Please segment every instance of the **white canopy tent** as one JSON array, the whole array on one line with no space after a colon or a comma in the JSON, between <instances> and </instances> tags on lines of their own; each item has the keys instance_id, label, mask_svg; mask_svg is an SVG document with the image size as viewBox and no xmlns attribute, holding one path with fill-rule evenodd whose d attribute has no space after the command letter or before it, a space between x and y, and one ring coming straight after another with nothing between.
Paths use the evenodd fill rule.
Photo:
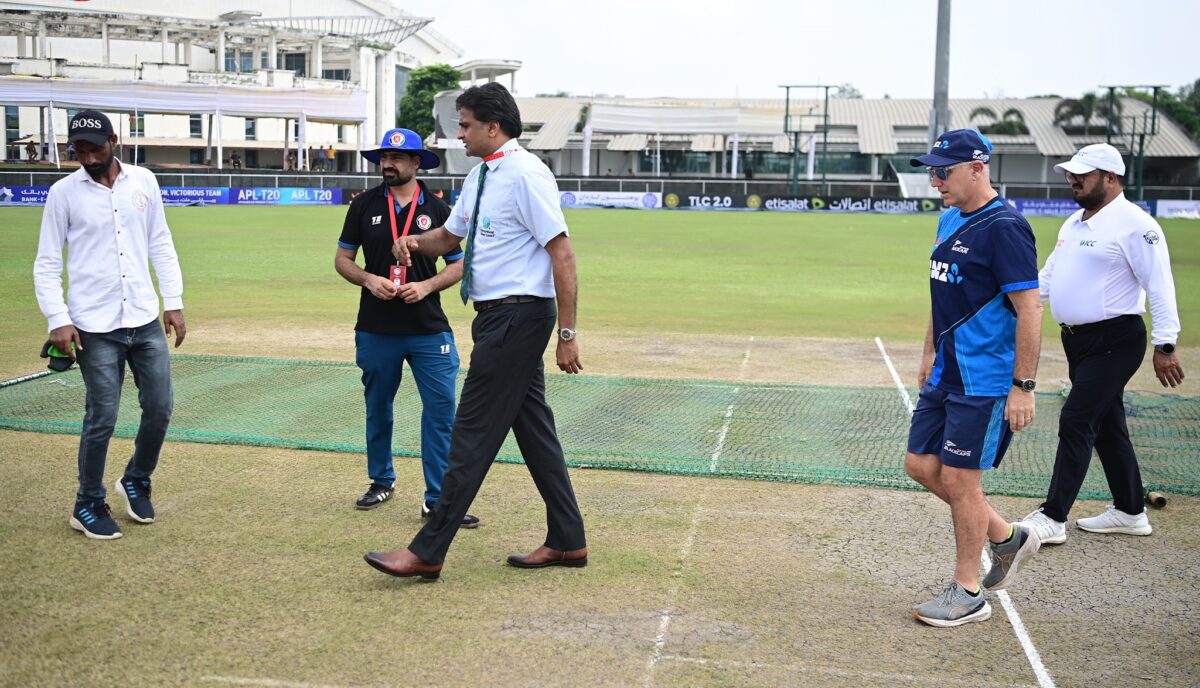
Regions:
<instances>
[{"instance_id":1,"label":"white canopy tent","mask_svg":"<svg viewBox=\"0 0 1200 688\"><path fill-rule=\"evenodd\" d=\"M658 143L663 134L709 135L731 135L733 144L732 153L731 177L737 175L740 135L778 136L782 134L782 117L776 112L735 107L707 107L656 105L634 105L615 103L594 102L589 109L588 121L583 130L583 175L588 176L590 167L591 139L593 132L629 134L654 134ZM656 176L659 169L656 150Z\"/></svg>"},{"instance_id":2,"label":"white canopy tent","mask_svg":"<svg viewBox=\"0 0 1200 688\"><path fill-rule=\"evenodd\" d=\"M223 150L220 134L221 116L266 117L299 120L299 137L298 164L303 165L305 126L308 121L360 126L367 118L367 92L359 90L273 89L235 86L135 81L112 81L18 77L0 77L0 104L56 108L91 109L113 112L168 114L209 114L216 120L218 169L222 167ZM56 146L52 146L54 159L57 163ZM50 117L52 136L54 117Z\"/></svg>"}]
</instances>

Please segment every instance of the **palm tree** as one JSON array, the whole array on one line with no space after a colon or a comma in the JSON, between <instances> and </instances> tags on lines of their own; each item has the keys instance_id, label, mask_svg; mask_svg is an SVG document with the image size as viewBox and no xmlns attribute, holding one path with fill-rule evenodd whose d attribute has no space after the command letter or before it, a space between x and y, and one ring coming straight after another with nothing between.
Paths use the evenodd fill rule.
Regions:
<instances>
[{"instance_id":1,"label":"palm tree","mask_svg":"<svg viewBox=\"0 0 1200 688\"><path fill-rule=\"evenodd\" d=\"M993 110L985 105L974 109L969 116L969 122L977 117L985 117L991 120L992 124L980 127L980 133L1000 135L1023 135L1029 133L1025 123L1023 113L1015 107L1006 110L999 118Z\"/></svg>"},{"instance_id":2,"label":"palm tree","mask_svg":"<svg viewBox=\"0 0 1200 688\"><path fill-rule=\"evenodd\" d=\"M1054 124L1067 126L1072 124L1076 118L1081 118L1083 125L1083 135L1088 135L1091 121L1095 117L1099 117L1111 123L1113 130L1118 132L1122 130L1120 116L1123 110L1122 102L1117 98L1113 98L1111 110L1108 98L1100 98L1094 93L1089 92L1084 94L1078 99L1065 99L1060 101L1055 108Z\"/></svg>"}]
</instances>

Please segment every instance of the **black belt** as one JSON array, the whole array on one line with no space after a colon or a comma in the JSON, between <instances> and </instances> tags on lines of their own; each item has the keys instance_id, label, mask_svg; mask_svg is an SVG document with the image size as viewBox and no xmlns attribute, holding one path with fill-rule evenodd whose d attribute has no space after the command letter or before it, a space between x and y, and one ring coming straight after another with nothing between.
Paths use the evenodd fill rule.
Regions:
<instances>
[{"instance_id":1,"label":"black belt","mask_svg":"<svg viewBox=\"0 0 1200 688\"><path fill-rule=\"evenodd\" d=\"M478 312L482 312L501 305L533 302L550 300L550 297L544 297L523 295L521 296L510 296L499 299L483 301L474 301L474 309Z\"/></svg>"},{"instance_id":2,"label":"black belt","mask_svg":"<svg viewBox=\"0 0 1200 688\"><path fill-rule=\"evenodd\" d=\"M1096 322L1077 325L1071 325L1060 323L1063 332L1073 335L1104 329L1131 320L1141 320L1143 316L1135 314L1126 314L1113 318Z\"/></svg>"}]
</instances>

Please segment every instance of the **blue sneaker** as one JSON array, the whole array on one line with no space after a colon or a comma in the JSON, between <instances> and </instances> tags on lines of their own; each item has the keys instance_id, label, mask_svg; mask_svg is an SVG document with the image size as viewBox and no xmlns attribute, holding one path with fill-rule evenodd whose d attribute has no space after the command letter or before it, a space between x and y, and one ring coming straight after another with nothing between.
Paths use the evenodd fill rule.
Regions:
<instances>
[{"instance_id":1,"label":"blue sneaker","mask_svg":"<svg viewBox=\"0 0 1200 688\"><path fill-rule=\"evenodd\" d=\"M103 499L76 502L70 521L70 527L82 532L90 539L109 540L122 537L122 532L111 517L109 507Z\"/></svg>"},{"instance_id":2,"label":"blue sneaker","mask_svg":"<svg viewBox=\"0 0 1200 688\"><path fill-rule=\"evenodd\" d=\"M122 477L114 484L114 489L124 497L127 507L127 514L135 521L145 524L153 523L155 518L155 511L150 500L151 488L151 482L149 478L142 478L138 479L126 477Z\"/></svg>"}]
</instances>

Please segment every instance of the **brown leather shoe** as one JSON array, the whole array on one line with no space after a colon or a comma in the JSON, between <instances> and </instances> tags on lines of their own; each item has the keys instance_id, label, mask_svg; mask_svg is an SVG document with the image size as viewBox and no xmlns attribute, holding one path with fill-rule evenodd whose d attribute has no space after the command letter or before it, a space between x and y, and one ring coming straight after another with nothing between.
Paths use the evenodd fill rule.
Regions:
<instances>
[{"instance_id":1,"label":"brown leather shoe","mask_svg":"<svg viewBox=\"0 0 1200 688\"><path fill-rule=\"evenodd\" d=\"M385 552L369 552L364 555L364 560L375 569L396 577L409 577L418 576L426 580L434 580L438 578L443 567L443 564L430 564L421 559L407 549L397 551Z\"/></svg>"},{"instance_id":2,"label":"brown leather shoe","mask_svg":"<svg viewBox=\"0 0 1200 688\"><path fill-rule=\"evenodd\" d=\"M510 565L521 568L541 568L551 566L582 567L587 565L587 548L568 551L555 550L543 545L528 554L519 554L511 555L506 559Z\"/></svg>"}]
</instances>

